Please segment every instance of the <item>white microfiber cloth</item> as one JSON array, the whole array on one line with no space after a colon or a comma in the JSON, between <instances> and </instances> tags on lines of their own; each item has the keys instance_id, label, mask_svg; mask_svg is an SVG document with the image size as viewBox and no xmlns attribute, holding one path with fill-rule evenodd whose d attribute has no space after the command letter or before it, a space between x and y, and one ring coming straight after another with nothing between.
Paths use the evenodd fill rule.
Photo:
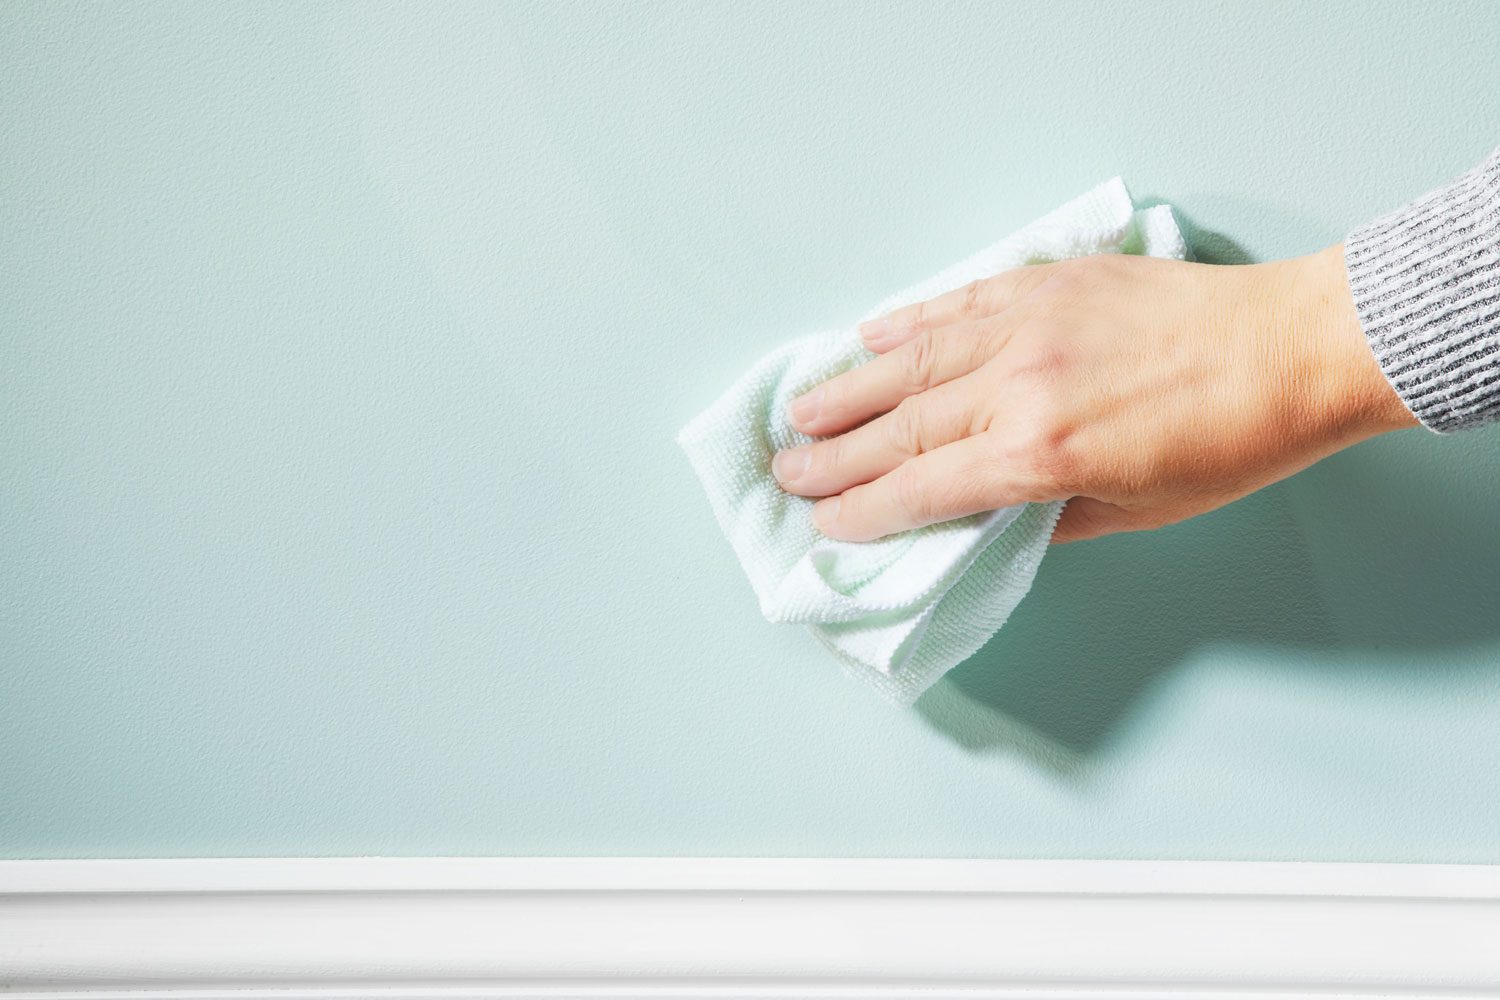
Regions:
<instances>
[{"instance_id":1,"label":"white microfiber cloth","mask_svg":"<svg viewBox=\"0 0 1500 1000\"><path fill-rule=\"evenodd\" d=\"M1003 623L1029 589L1062 508L1062 502L1018 505L861 543L830 540L815 529L809 513L814 501L782 491L769 469L775 452L813 440L791 428L785 417L787 402L823 381L873 358L852 326L793 340L763 358L677 436L706 491L714 514L740 560L769 622L805 624L850 672L871 682L892 701L908 705L941 675L976 652ZM1018 266L1100 253L1134 253L1182 259L1186 247L1168 206L1135 210L1123 182L1116 177L972 256L876 305L860 322Z\"/></svg>"}]
</instances>

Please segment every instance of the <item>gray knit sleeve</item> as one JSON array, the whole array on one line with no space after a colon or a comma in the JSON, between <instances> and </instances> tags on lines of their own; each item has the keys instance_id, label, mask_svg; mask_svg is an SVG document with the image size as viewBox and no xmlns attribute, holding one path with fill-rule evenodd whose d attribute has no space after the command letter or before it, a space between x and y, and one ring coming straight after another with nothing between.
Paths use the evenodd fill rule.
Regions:
<instances>
[{"instance_id":1,"label":"gray knit sleeve","mask_svg":"<svg viewBox=\"0 0 1500 1000\"><path fill-rule=\"evenodd\" d=\"M1431 431L1446 432L1500 420L1500 152L1498 148L1483 164L1412 203L1353 231L1345 240L1345 260L1351 291L1363 329L1386 377L1415 416Z\"/></svg>"}]
</instances>

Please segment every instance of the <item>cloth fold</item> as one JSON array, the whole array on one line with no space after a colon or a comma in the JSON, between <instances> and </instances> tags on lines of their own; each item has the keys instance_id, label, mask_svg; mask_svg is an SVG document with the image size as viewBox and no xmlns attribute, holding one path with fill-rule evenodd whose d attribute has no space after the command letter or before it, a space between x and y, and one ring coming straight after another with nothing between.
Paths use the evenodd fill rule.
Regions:
<instances>
[{"instance_id":1,"label":"cloth fold","mask_svg":"<svg viewBox=\"0 0 1500 1000\"><path fill-rule=\"evenodd\" d=\"M809 515L813 501L781 491L769 469L776 451L813 440L790 427L785 415L790 400L829 378L873 358L852 326L795 339L766 355L677 436L705 490L714 515L740 561L768 622L804 624L850 673L869 682L894 703L909 704L944 673L973 654L1000 628L1031 586L1063 504L1025 504L921 528L872 542L854 543L829 540L816 530ZM859 322L1014 267L1100 253L1130 253L1184 258L1185 243L1168 205L1135 210L1122 179L1114 178L979 252L876 304Z\"/></svg>"}]
</instances>

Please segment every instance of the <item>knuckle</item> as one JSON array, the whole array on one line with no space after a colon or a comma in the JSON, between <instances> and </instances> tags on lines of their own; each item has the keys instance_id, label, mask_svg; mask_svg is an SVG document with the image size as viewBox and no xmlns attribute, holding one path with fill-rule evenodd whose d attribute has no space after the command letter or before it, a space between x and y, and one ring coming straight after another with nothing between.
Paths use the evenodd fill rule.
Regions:
<instances>
[{"instance_id":1,"label":"knuckle","mask_svg":"<svg viewBox=\"0 0 1500 1000\"><path fill-rule=\"evenodd\" d=\"M819 409L818 418L821 421L839 417L843 414L848 404L849 392L849 373L844 373L823 383L823 395Z\"/></svg>"},{"instance_id":2,"label":"knuckle","mask_svg":"<svg viewBox=\"0 0 1500 1000\"><path fill-rule=\"evenodd\" d=\"M1098 287L1098 276L1087 263L1089 257L1057 263L1036 286L1033 293L1041 307L1044 315L1055 315L1075 306L1086 293L1086 289Z\"/></svg>"},{"instance_id":3,"label":"knuckle","mask_svg":"<svg viewBox=\"0 0 1500 1000\"><path fill-rule=\"evenodd\" d=\"M963 512L980 510L991 506L991 496L997 481L997 469L993 462L985 461L976 461L967 465L942 486L940 494L941 506L946 512Z\"/></svg>"},{"instance_id":4,"label":"knuckle","mask_svg":"<svg viewBox=\"0 0 1500 1000\"><path fill-rule=\"evenodd\" d=\"M806 475L813 475L838 468L842 463L845 452L844 436L839 436L815 442L811 447Z\"/></svg>"},{"instance_id":5,"label":"knuckle","mask_svg":"<svg viewBox=\"0 0 1500 1000\"><path fill-rule=\"evenodd\" d=\"M1057 262L1046 280L1050 290L1057 292L1067 292L1076 291L1095 283L1107 270L1109 263L1105 258L1112 256L1108 254L1094 254Z\"/></svg>"},{"instance_id":6,"label":"knuckle","mask_svg":"<svg viewBox=\"0 0 1500 1000\"><path fill-rule=\"evenodd\" d=\"M895 503L905 517L915 524L928 524L992 507L995 484L995 468L990 462L975 461L940 481L924 473L919 463L907 462L893 473L893 491Z\"/></svg>"},{"instance_id":7,"label":"knuckle","mask_svg":"<svg viewBox=\"0 0 1500 1000\"><path fill-rule=\"evenodd\" d=\"M932 506L928 493L917 469L910 463L905 463L894 472L892 485L894 501L903 514L914 522L924 522L930 519Z\"/></svg>"},{"instance_id":8,"label":"knuckle","mask_svg":"<svg viewBox=\"0 0 1500 1000\"><path fill-rule=\"evenodd\" d=\"M979 324L969 330L966 343L963 350L967 371L973 371L984 367L995 357L1003 342L1000 331L995 324Z\"/></svg>"},{"instance_id":9,"label":"knuckle","mask_svg":"<svg viewBox=\"0 0 1500 1000\"><path fill-rule=\"evenodd\" d=\"M909 342L903 350L900 361L902 368L902 382L907 391L912 394L922 393L931 387L936 353L935 341L931 333L923 333Z\"/></svg>"},{"instance_id":10,"label":"knuckle","mask_svg":"<svg viewBox=\"0 0 1500 1000\"><path fill-rule=\"evenodd\" d=\"M912 455L918 454L922 451L923 437L922 417L919 408L912 398L906 398L891 411L888 422L890 442L899 452Z\"/></svg>"},{"instance_id":11,"label":"knuckle","mask_svg":"<svg viewBox=\"0 0 1500 1000\"><path fill-rule=\"evenodd\" d=\"M1061 262L1045 284L1046 292L1059 304L1078 306L1093 301L1106 301L1121 293L1121 285L1130 281L1130 265L1150 259L1133 255L1107 253L1092 255Z\"/></svg>"},{"instance_id":12,"label":"knuckle","mask_svg":"<svg viewBox=\"0 0 1500 1000\"><path fill-rule=\"evenodd\" d=\"M1082 479L1082 466L1070 435L1049 437L1036 454L1033 465L1037 486L1049 493L1075 494Z\"/></svg>"},{"instance_id":13,"label":"knuckle","mask_svg":"<svg viewBox=\"0 0 1500 1000\"><path fill-rule=\"evenodd\" d=\"M986 283L982 278L971 282L963 288L958 311L960 315L970 317L978 315L981 309Z\"/></svg>"},{"instance_id":14,"label":"knuckle","mask_svg":"<svg viewBox=\"0 0 1500 1000\"><path fill-rule=\"evenodd\" d=\"M1076 425L1048 414L1035 414L1018 428L1015 440L1016 457L1029 472L1034 483L1039 489L1049 492L1070 492L1078 484L1082 466Z\"/></svg>"},{"instance_id":15,"label":"knuckle","mask_svg":"<svg viewBox=\"0 0 1500 1000\"><path fill-rule=\"evenodd\" d=\"M1013 373L1036 383L1048 384L1061 377L1069 370L1072 361L1071 352L1066 343L1066 336L1060 331L1039 323L1032 326L1026 344L1014 353Z\"/></svg>"},{"instance_id":16,"label":"knuckle","mask_svg":"<svg viewBox=\"0 0 1500 1000\"><path fill-rule=\"evenodd\" d=\"M1033 338L1031 342L1007 353L1002 377L1025 411L1031 414L1051 416L1066 410L1079 381L1068 347L1060 341Z\"/></svg>"}]
</instances>

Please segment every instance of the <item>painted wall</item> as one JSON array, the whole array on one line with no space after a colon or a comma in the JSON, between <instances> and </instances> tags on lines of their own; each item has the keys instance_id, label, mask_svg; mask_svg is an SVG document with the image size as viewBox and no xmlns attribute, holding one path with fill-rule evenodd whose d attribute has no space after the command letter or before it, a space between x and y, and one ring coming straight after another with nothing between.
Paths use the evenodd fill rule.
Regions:
<instances>
[{"instance_id":1,"label":"painted wall","mask_svg":"<svg viewBox=\"0 0 1500 1000\"><path fill-rule=\"evenodd\" d=\"M1306 252L1472 165L1500 140L1500 7L1489 3L1153 3L499 4L417 16L379 5L4 5L0 20L0 852L9 857L116 855L527 854L959 855L1500 861L1500 430L1441 439L1417 430L1367 444L1215 515L1150 536L1123 537L1054 551L1011 627L908 713L848 681L801 630L765 625L671 435L752 359L791 334L849 320L890 289L927 274L1116 172L1142 197L1178 205L1203 257L1226 262Z\"/></svg>"}]
</instances>

